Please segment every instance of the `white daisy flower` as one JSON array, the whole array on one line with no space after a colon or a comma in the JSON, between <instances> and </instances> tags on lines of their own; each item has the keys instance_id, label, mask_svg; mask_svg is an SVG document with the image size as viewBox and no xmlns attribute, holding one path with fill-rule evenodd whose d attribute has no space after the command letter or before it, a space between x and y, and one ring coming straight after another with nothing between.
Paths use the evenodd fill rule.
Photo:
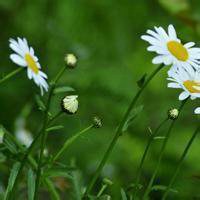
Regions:
<instances>
[{"instance_id":1,"label":"white daisy flower","mask_svg":"<svg viewBox=\"0 0 200 200\"><path fill-rule=\"evenodd\" d=\"M67 97L63 98L61 105L64 112L66 112L70 114L73 114L77 112L78 108L78 99L77 101L78 96L76 95L71 95L69 96L65 96Z\"/></svg>"},{"instance_id":2,"label":"white daisy flower","mask_svg":"<svg viewBox=\"0 0 200 200\"><path fill-rule=\"evenodd\" d=\"M26 67L27 69L27 75L29 79L33 79L36 84L36 85L40 87L41 93L43 96L43 89L46 91L48 91L48 85L46 81L47 77L47 75L40 70L41 68L41 67L38 61L38 58L35 56L33 48L29 46L26 39L24 37L23 39L19 38L17 40L11 39L9 40L10 44L9 43L10 48L16 53L10 55L10 58L13 62L22 67Z\"/></svg>"},{"instance_id":3,"label":"white daisy flower","mask_svg":"<svg viewBox=\"0 0 200 200\"><path fill-rule=\"evenodd\" d=\"M195 43L191 42L184 44L183 45L178 37L177 39L177 35L173 25L169 25L168 28L168 33L161 27L155 27L154 31L150 30L146 30L148 35L142 35L142 39L150 43L150 45L147 49L148 51L155 52L159 55L154 58L152 62L154 63L152 64L160 64L162 63L166 65L173 65L179 67L183 67L187 69L191 66L195 68L199 68L200 60L199 62L200 56L200 48L196 48L194 47Z\"/></svg>"},{"instance_id":4,"label":"white daisy flower","mask_svg":"<svg viewBox=\"0 0 200 200\"><path fill-rule=\"evenodd\" d=\"M168 76L169 76L168 80L173 82L169 83L168 82L168 87L171 88L179 88L184 90L179 96L179 100L183 100L189 97L193 100L193 99L200 98L200 71L196 71L192 68L191 67L190 71L186 71L184 68L180 68L176 69L177 68L170 68L172 69L168 71Z\"/></svg>"},{"instance_id":5,"label":"white daisy flower","mask_svg":"<svg viewBox=\"0 0 200 200\"><path fill-rule=\"evenodd\" d=\"M196 114L200 114L200 107L197 107L194 112Z\"/></svg>"}]
</instances>

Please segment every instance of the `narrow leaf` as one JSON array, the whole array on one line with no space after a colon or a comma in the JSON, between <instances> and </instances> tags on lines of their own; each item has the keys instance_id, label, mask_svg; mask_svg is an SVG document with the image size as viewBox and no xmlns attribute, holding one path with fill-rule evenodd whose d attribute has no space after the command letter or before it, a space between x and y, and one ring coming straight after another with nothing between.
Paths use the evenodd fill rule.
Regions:
<instances>
[{"instance_id":1,"label":"narrow leaf","mask_svg":"<svg viewBox=\"0 0 200 200\"><path fill-rule=\"evenodd\" d=\"M44 181L47 186L48 189L52 197L52 199L56 200L60 200L60 197L52 181L48 179L45 179Z\"/></svg>"},{"instance_id":2,"label":"narrow leaf","mask_svg":"<svg viewBox=\"0 0 200 200\"><path fill-rule=\"evenodd\" d=\"M30 170L29 168L28 173L28 200L34 200L34 196L35 186L35 176L31 168Z\"/></svg>"},{"instance_id":3,"label":"narrow leaf","mask_svg":"<svg viewBox=\"0 0 200 200\"><path fill-rule=\"evenodd\" d=\"M137 81L137 83L138 87L142 88L145 82L147 75L148 74L144 74L141 78L141 79Z\"/></svg>"},{"instance_id":4,"label":"narrow leaf","mask_svg":"<svg viewBox=\"0 0 200 200\"><path fill-rule=\"evenodd\" d=\"M65 170L67 169L57 168L53 168L46 170L43 175L45 178L50 177L64 177L72 179L71 178L73 177Z\"/></svg>"},{"instance_id":5,"label":"narrow leaf","mask_svg":"<svg viewBox=\"0 0 200 200\"><path fill-rule=\"evenodd\" d=\"M7 199L10 192L11 191L12 191L14 184L20 168L20 162L16 162L13 166L11 170L11 171L8 181L8 185L5 193L4 200L5 200Z\"/></svg>"},{"instance_id":6,"label":"narrow leaf","mask_svg":"<svg viewBox=\"0 0 200 200\"><path fill-rule=\"evenodd\" d=\"M151 190L158 191L158 190L165 191L167 188L167 186L161 185L154 185L151 189ZM171 187L170 192L174 193L178 193L178 191L174 189L172 189Z\"/></svg>"},{"instance_id":7,"label":"narrow leaf","mask_svg":"<svg viewBox=\"0 0 200 200\"><path fill-rule=\"evenodd\" d=\"M125 132L131 124L132 124L135 119L139 114L140 113L141 113L144 107L145 106L141 105L139 106L134 109L133 110L131 114L129 116L122 129L123 132Z\"/></svg>"}]
</instances>

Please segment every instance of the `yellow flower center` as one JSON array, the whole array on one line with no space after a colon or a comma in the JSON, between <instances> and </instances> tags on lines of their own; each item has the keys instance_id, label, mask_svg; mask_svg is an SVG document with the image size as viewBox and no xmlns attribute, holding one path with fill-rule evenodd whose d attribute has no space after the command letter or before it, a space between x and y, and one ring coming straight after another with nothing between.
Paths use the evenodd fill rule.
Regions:
<instances>
[{"instance_id":1,"label":"yellow flower center","mask_svg":"<svg viewBox=\"0 0 200 200\"><path fill-rule=\"evenodd\" d=\"M183 84L187 90L191 93L200 93L200 88L199 90L200 86L200 82L190 81L192 80L188 80L183 83Z\"/></svg>"},{"instance_id":2,"label":"yellow flower center","mask_svg":"<svg viewBox=\"0 0 200 200\"><path fill-rule=\"evenodd\" d=\"M36 62L35 62L33 58L30 54L26 54L25 57L25 59L29 68L36 74L38 74L39 70L39 69Z\"/></svg>"},{"instance_id":3,"label":"yellow flower center","mask_svg":"<svg viewBox=\"0 0 200 200\"><path fill-rule=\"evenodd\" d=\"M171 41L167 43L168 50L169 50L171 54L177 58L178 60L183 61L187 61L189 57L189 55L187 49L180 43L176 41Z\"/></svg>"}]
</instances>

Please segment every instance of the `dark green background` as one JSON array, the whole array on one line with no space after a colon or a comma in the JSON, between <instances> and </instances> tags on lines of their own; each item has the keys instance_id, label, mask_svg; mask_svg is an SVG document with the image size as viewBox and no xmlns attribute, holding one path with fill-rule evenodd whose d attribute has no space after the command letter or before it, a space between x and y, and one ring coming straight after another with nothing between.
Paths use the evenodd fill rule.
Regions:
<instances>
[{"instance_id":1,"label":"dark green background","mask_svg":"<svg viewBox=\"0 0 200 200\"><path fill-rule=\"evenodd\" d=\"M39 58L43 71L47 73L50 79L54 77L56 73L62 66L65 53L75 53L78 57L78 67L74 70L68 70L60 81L60 85L70 86L76 89L79 99L80 106L77 114L73 116L63 116L58 122L66 127L62 130L49 135L48 146L50 153L55 152L62 144L64 139L90 124L92 116L97 115L103 119L103 129L92 130L70 147L61 160L66 164L74 157L82 175L82 180L85 186L92 176L95 169L114 135L114 131L137 89L136 81L145 73L149 73L156 67L151 62L154 55L146 51L147 44L139 38L147 29L151 29L155 26L161 26L165 28L171 23L175 26L179 37L184 41L194 41L200 45L200 0L171 0L167 1L163 0L55 0L0 0L0 74L5 74L17 68L9 59L10 50L8 46L8 38L26 37L35 50L36 54ZM144 110L118 142L109 160L102 173L102 177L107 176L113 180L114 184L108 192L115 199L120 198L120 187L127 188L136 176L137 170L148 136L148 127L154 128L165 118L168 108L179 106L178 96L180 91L167 88L166 72L170 68L166 67L151 83L138 103L144 105ZM35 134L39 128L43 113L39 112L34 102L35 93L39 93L39 90L33 82L29 81L25 73L21 73L8 82L0 86L0 123L13 132L15 119L19 116L25 105L31 105L31 110L27 117L27 129ZM160 184L167 185L174 170L178 159L187 141L194 130L197 123L196 116L193 115L193 110L198 101L190 101L186 106L181 117L173 131L156 182ZM174 186L180 192L172 199L192 199L192 197L200 197L199 189L200 185L199 177L200 173L199 138L197 138L181 170ZM142 174L142 184L146 185L155 167L159 152L159 148L162 141L155 141L151 149ZM55 96L52 106L52 113L59 111L60 99L64 96ZM0 173L6 185L8 173ZM159 198L160 192L152 194L154 199ZM165 126L160 134L164 134L168 126ZM95 190L99 190L99 185L96 185ZM65 191L70 192L70 182L69 188Z\"/></svg>"}]
</instances>

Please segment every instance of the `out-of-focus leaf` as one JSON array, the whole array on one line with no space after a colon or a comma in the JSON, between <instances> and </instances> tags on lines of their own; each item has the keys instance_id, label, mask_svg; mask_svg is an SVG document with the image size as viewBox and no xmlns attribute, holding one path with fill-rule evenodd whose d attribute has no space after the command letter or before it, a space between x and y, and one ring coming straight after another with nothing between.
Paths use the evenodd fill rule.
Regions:
<instances>
[{"instance_id":1,"label":"out-of-focus leaf","mask_svg":"<svg viewBox=\"0 0 200 200\"><path fill-rule=\"evenodd\" d=\"M152 139L156 140L163 140L167 137L161 136L157 136Z\"/></svg>"},{"instance_id":2,"label":"out-of-focus leaf","mask_svg":"<svg viewBox=\"0 0 200 200\"><path fill-rule=\"evenodd\" d=\"M6 160L6 156L2 153L0 153L0 163L4 162Z\"/></svg>"},{"instance_id":3,"label":"out-of-focus leaf","mask_svg":"<svg viewBox=\"0 0 200 200\"><path fill-rule=\"evenodd\" d=\"M14 183L18 174L20 167L20 162L16 162L13 166L11 170L10 177L9 175L8 185L5 193L4 200L6 200L8 196L14 185Z\"/></svg>"},{"instance_id":4,"label":"out-of-focus leaf","mask_svg":"<svg viewBox=\"0 0 200 200\"><path fill-rule=\"evenodd\" d=\"M142 88L145 82L147 75L148 74L144 74L141 78L141 79L137 81L137 83L138 87Z\"/></svg>"},{"instance_id":5,"label":"out-of-focus leaf","mask_svg":"<svg viewBox=\"0 0 200 200\"><path fill-rule=\"evenodd\" d=\"M174 14L176 14L182 11L188 10L189 8L189 1L187 0L159 0L159 3L167 10L171 13Z\"/></svg>"},{"instance_id":6,"label":"out-of-focus leaf","mask_svg":"<svg viewBox=\"0 0 200 200\"><path fill-rule=\"evenodd\" d=\"M165 191L167 188L167 186L161 185L154 185L151 189L151 190L158 191L158 190ZM172 189L171 187L170 192L174 193L178 193L178 191L174 189Z\"/></svg>"},{"instance_id":7,"label":"out-of-focus leaf","mask_svg":"<svg viewBox=\"0 0 200 200\"><path fill-rule=\"evenodd\" d=\"M60 197L52 181L46 178L44 181L47 186L50 193L52 197L52 199L56 200L60 200Z\"/></svg>"},{"instance_id":8,"label":"out-of-focus leaf","mask_svg":"<svg viewBox=\"0 0 200 200\"><path fill-rule=\"evenodd\" d=\"M38 106L38 109L42 111L45 111L46 109L46 107L44 103L39 95L36 95L35 98L36 102Z\"/></svg>"},{"instance_id":9,"label":"out-of-focus leaf","mask_svg":"<svg viewBox=\"0 0 200 200\"><path fill-rule=\"evenodd\" d=\"M76 90L74 88L67 86L63 86L65 87L59 87L54 90L54 94L63 93L69 92L73 92Z\"/></svg>"},{"instance_id":10,"label":"out-of-focus leaf","mask_svg":"<svg viewBox=\"0 0 200 200\"><path fill-rule=\"evenodd\" d=\"M47 132L58 130L62 129L63 128L65 127L61 125L57 125L59 126L53 126L49 128L46 129Z\"/></svg>"},{"instance_id":11,"label":"out-of-focus leaf","mask_svg":"<svg viewBox=\"0 0 200 200\"><path fill-rule=\"evenodd\" d=\"M102 197L97 198L97 200L111 200L111 196L106 194L104 195L100 196Z\"/></svg>"},{"instance_id":12,"label":"out-of-focus leaf","mask_svg":"<svg viewBox=\"0 0 200 200\"><path fill-rule=\"evenodd\" d=\"M133 110L129 116L122 129L122 130L124 133L133 122L135 118L140 114L138 113L141 113L144 107L145 106L141 105L139 106L134 109Z\"/></svg>"},{"instance_id":13,"label":"out-of-focus leaf","mask_svg":"<svg viewBox=\"0 0 200 200\"><path fill-rule=\"evenodd\" d=\"M121 188L121 194L122 200L128 200L125 192L123 188Z\"/></svg>"},{"instance_id":14,"label":"out-of-focus leaf","mask_svg":"<svg viewBox=\"0 0 200 200\"><path fill-rule=\"evenodd\" d=\"M29 168L28 173L28 185L27 183L28 187L28 200L33 200L34 198L35 184L35 176L31 168L30 170Z\"/></svg>"}]
</instances>

